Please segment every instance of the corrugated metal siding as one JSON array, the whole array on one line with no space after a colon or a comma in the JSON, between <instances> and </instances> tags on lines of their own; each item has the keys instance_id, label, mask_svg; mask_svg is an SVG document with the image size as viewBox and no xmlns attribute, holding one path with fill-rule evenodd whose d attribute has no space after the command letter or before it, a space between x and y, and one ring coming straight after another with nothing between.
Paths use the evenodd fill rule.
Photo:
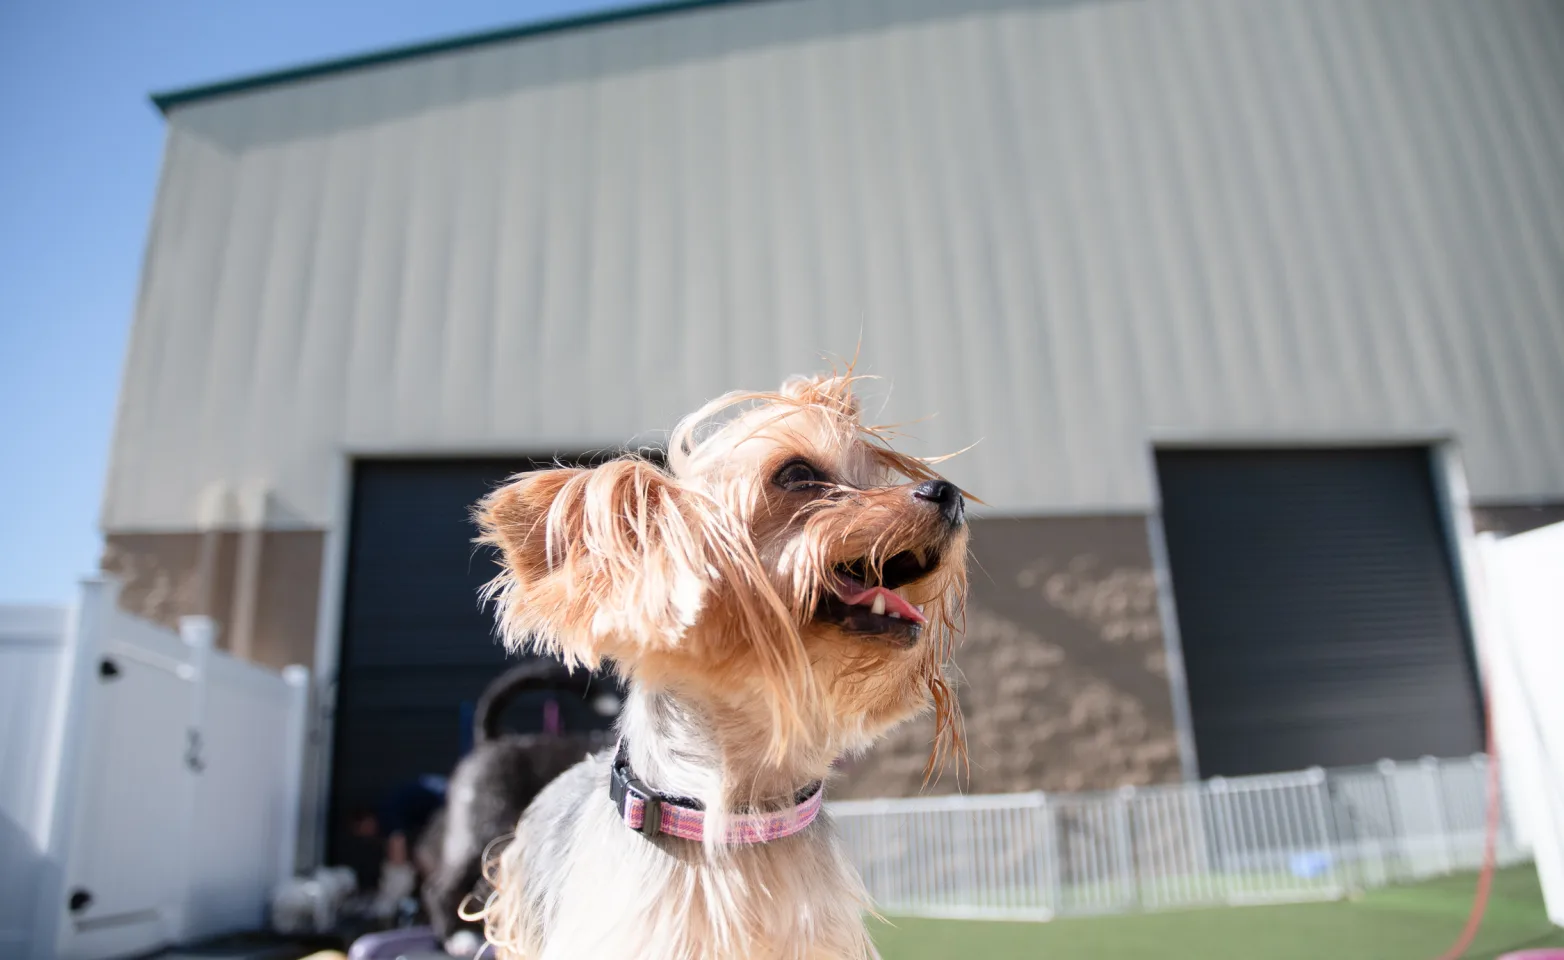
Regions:
<instances>
[{"instance_id":1,"label":"corrugated metal siding","mask_svg":"<svg viewBox=\"0 0 1564 960\"><path fill-rule=\"evenodd\" d=\"M207 482L270 482L279 525L333 523L332 476L339 451L542 451L613 443L665 427L700 401L734 386L764 387L863 342L865 367L895 384L884 418L938 417L913 429L935 451L983 441L951 467L954 476L1003 511L1144 510L1156 501L1147 446L1152 437L1378 438L1449 432L1460 439L1473 495L1493 502L1564 496L1564 7L1555 2L1100 2L790 0L723 7L484 47L191 104L171 111L165 168L123 394L103 523L111 530L189 527Z\"/></svg>"}]
</instances>

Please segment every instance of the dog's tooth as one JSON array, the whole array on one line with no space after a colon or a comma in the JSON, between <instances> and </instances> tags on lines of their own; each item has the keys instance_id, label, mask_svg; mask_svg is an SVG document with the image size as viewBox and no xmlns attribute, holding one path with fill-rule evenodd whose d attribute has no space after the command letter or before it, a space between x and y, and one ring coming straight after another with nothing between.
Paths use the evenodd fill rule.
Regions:
<instances>
[{"instance_id":1,"label":"dog's tooth","mask_svg":"<svg viewBox=\"0 0 1564 960\"><path fill-rule=\"evenodd\" d=\"M901 615L895 611L891 611L888 615L889 618L894 619L901 619Z\"/></svg>"},{"instance_id":2,"label":"dog's tooth","mask_svg":"<svg viewBox=\"0 0 1564 960\"><path fill-rule=\"evenodd\" d=\"M876 615L884 615L886 608L886 602L883 594L877 594L871 607L871 612Z\"/></svg>"}]
</instances>

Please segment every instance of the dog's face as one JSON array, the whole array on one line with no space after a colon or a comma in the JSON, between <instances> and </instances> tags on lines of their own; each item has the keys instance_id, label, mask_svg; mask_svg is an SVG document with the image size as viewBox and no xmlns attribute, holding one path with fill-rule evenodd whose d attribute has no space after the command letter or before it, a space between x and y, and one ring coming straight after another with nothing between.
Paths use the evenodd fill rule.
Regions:
<instances>
[{"instance_id":1,"label":"dog's face","mask_svg":"<svg viewBox=\"0 0 1564 960\"><path fill-rule=\"evenodd\" d=\"M492 585L506 642L532 645L588 666L607 656L635 681L680 689L754 718L780 752L790 745L837 753L865 746L889 727L933 702L939 715L939 747L955 736L955 708L942 674L964 598L967 534L962 493L918 460L894 452L875 431L862 425L849 377L790 380L776 395L731 394L691 416L672 435L667 472L641 459L626 458L592 469L561 469L521 475L479 504L483 540L501 548L505 570ZM743 405L742 413L720 422L714 418Z\"/></svg>"}]
</instances>

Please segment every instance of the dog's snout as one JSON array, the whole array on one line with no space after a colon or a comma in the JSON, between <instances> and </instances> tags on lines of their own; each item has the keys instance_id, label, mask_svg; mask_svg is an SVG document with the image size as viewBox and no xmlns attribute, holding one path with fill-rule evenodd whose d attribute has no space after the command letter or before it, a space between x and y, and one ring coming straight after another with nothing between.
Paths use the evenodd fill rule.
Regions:
<instances>
[{"instance_id":1,"label":"dog's snout","mask_svg":"<svg viewBox=\"0 0 1564 960\"><path fill-rule=\"evenodd\" d=\"M914 495L921 499L927 500L942 506L949 502L960 499L960 493L954 484L942 479L931 479L918 484L913 491Z\"/></svg>"},{"instance_id":2,"label":"dog's snout","mask_svg":"<svg viewBox=\"0 0 1564 960\"><path fill-rule=\"evenodd\" d=\"M933 479L918 484L913 490L913 497L938 505L942 515L950 524L960 523L964 517L964 499L959 489L954 484L942 479Z\"/></svg>"}]
</instances>

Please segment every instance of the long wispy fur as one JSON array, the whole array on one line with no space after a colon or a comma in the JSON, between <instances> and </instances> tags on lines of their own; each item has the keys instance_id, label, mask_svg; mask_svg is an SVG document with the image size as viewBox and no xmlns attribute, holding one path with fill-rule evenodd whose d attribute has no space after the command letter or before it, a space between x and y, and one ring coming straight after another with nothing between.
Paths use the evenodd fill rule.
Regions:
<instances>
[{"instance_id":1,"label":"long wispy fur","mask_svg":"<svg viewBox=\"0 0 1564 960\"><path fill-rule=\"evenodd\" d=\"M825 817L793 836L766 844L726 847L720 837L727 818L742 809L784 809L799 786L827 776L835 760L866 748L898 722L932 707L938 731L926 773L961 751L959 713L944 674L961 622L965 591L966 526L915 495L918 483L938 479L930 462L894 451L885 430L863 425L851 370L846 375L791 379L777 392L736 392L717 399L683 420L670 435L667 470L633 455L590 469L563 468L520 475L477 505L480 540L499 550L503 570L488 588L504 641L590 667L611 659L631 690L620 723L636 770L655 790L698 800L707 811L707 842L642 837L624 827L607 795L609 757L593 757L543 791L496 862L485 916L489 938L504 956L533 958L644 957L651 958L872 957L861 917L867 900ZM872 586L897 556L921 558L917 578L895 588L928 619L915 642L888 642L820 614L850 563ZM825 477L801 493L777 485L778 470L800 459L820 468Z\"/></svg>"}]
</instances>

